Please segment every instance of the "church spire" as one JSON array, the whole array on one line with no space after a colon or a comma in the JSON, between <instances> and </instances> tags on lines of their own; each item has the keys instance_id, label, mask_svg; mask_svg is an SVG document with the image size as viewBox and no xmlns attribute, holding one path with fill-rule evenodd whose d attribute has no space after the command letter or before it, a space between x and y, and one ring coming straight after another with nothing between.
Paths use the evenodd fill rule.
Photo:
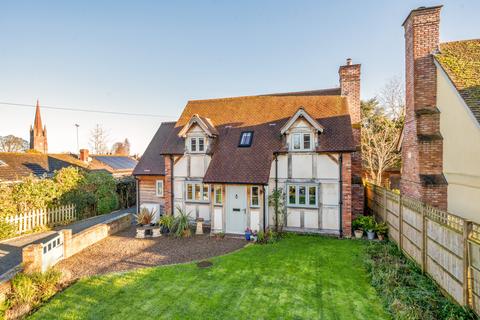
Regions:
<instances>
[{"instance_id":1,"label":"church spire","mask_svg":"<svg viewBox=\"0 0 480 320\"><path fill-rule=\"evenodd\" d=\"M48 151L47 135L46 126L42 127L42 122L41 118L39 100L37 99L35 115L34 123L33 128L31 125L30 134L30 149L38 151L42 153L47 153Z\"/></svg>"},{"instance_id":2,"label":"church spire","mask_svg":"<svg viewBox=\"0 0 480 320\"><path fill-rule=\"evenodd\" d=\"M35 116L34 125L34 130L38 133L42 132L42 123L40 111L39 100L37 99Z\"/></svg>"}]
</instances>

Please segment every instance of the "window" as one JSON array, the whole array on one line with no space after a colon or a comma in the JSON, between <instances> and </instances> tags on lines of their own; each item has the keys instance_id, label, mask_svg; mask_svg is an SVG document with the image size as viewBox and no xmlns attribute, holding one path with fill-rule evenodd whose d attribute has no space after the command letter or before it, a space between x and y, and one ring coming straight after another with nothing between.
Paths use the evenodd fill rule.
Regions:
<instances>
[{"instance_id":1,"label":"window","mask_svg":"<svg viewBox=\"0 0 480 320\"><path fill-rule=\"evenodd\" d=\"M292 149L295 150L301 151L306 150L311 150L312 146L311 135L310 133L294 133L292 136Z\"/></svg>"},{"instance_id":2,"label":"window","mask_svg":"<svg viewBox=\"0 0 480 320\"><path fill-rule=\"evenodd\" d=\"M250 201L251 207L259 207L259 187L257 186L252 186L251 189L251 203Z\"/></svg>"},{"instance_id":3,"label":"window","mask_svg":"<svg viewBox=\"0 0 480 320\"><path fill-rule=\"evenodd\" d=\"M214 191L214 204L219 205L223 204L222 203L222 187L220 186L215 186Z\"/></svg>"},{"instance_id":4,"label":"window","mask_svg":"<svg viewBox=\"0 0 480 320\"><path fill-rule=\"evenodd\" d=\"M188 182L190 183L186 183L186 195L187 201L208 201L209 199L209 186L210 185L197 182L199 183L193 183Z\"/></svg>"},{"instance_id":5,"label":"window","mask_svg":"<svg viewBox=\"0 0 480 320\"><path fill-rule=\"evenodd\" d=\"M204 152L205 148L205 139L202 137L193 137L191 138L190 139L190 152Z\"/></svg>"},{"instance_id":6,"label":"window","mask_svg":"<svg viewBox=\"0 0 480 320\"><path fill-rule=\"evenodd\" d=\"M241 135L239 145L239 147L249 147L252 145L253 133L252 131L245 131L247 132L242 132Z\"/></svg>"},{"instance_id":7,"label":"window","mask_svg":"<svg viewBox=\"0 0 480 320\"><path fill-rule=\"evenodd\" d=\"M163 197L164 195L164 184L163 180L156 180L156 196Z\"/></svg>"},{"instance_id":8,"label":"window","mask_svg":"<svg viewBox=\"0 0 480 320\"><path fill-rule=\"evenodd\" d=\"M317 193L318 189L317 186L311 185L288 185L288 205L294 206L311 207L317 207Z\"/></svg>"}]
</instances>

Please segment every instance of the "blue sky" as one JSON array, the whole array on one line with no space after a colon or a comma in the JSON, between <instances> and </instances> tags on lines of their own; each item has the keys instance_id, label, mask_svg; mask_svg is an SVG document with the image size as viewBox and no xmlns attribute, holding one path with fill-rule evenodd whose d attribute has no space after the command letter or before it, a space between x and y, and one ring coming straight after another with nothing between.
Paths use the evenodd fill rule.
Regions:
<instances>
[{"instance_id":1,"label":"blue sky","mask_svg":"<svg viewBox=\"0 0 480 320\"><path fill-rule=\"evenodd\" d=\"M338 86L338 67L349 57L362 65L362 99L374 96L388 79L404 74L404 39L401 24L411 9L421 6L442 4L441 41L480 38L480 1L292 1L250 1L1 1L0 6L0 101L34 104L37 98L44 105L161 115L165 117L138 117L94 114L43 109L42 116L48 130L50 152L76 151L75 123L80 124L80 147L88 147L88 132L97 122L109 131L110 143L129 137L134 152L142 153L161 122L175 120L189 99L198 99L333 87ZM13 134L28 139L28 129L33 120L35 109L0 105L0 135Z\"/></svg>"}]
</instances>

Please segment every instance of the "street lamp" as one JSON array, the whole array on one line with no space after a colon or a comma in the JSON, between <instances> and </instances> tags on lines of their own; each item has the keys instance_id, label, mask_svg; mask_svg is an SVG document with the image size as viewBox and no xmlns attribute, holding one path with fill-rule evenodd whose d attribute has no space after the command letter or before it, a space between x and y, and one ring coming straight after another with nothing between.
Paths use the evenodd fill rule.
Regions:
<instances>
[{"instance_id":1,"label":"street lamp","mask_svg":"<svg viewBox=\"0 0 480 320\"><path fill-rule=\"evenodd\" d=\"M77 150L79 153L79 137L78 132L79 128L79 124L75 124L76 128L76 132L77 146Z\"/></svg>"}]
</instances>

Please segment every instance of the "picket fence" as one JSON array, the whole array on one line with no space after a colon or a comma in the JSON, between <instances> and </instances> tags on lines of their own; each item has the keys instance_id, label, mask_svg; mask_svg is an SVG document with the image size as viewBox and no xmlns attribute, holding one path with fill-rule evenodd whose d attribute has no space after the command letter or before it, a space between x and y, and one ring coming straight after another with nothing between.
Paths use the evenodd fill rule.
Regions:
<instances>
[{"instance_id":1,"label":"picket fence","mask_svg":"<svg viewBox=\"0 0 480 320\"><path fill-rule=\"evenodd\" d=\"M5 218L5 222L14 226L16 234L22 234L33 230L36 228L44 226L53 226L66 224L77 220L78 216L74 204L51 208L35 210L15 215L10 215Z\"/></svg>"},{"instance_id":2,"label":"picket fence","mask_svg":"<svg viewBox=\"0 0 480 320\"><path fill-rule=\"evenodd\" d=\"M367 183L365 192L367 208L376 216L377 221L383 221L387 223L389 228L389 238L395 242L403 252L420 266L422 270L432 278L446 293L460 304L471 307L476 313L480 315L480 225L450 213L434 208L414 199L396 193L379 186Z\"/></svg>"}]
</instances>

